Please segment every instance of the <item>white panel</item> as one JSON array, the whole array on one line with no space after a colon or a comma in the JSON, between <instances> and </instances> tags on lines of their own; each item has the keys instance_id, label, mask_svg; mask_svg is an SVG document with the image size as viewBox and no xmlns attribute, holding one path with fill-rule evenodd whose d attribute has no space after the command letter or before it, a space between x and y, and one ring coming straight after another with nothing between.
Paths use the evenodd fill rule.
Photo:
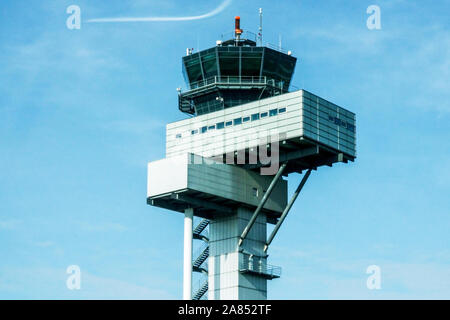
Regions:
<instances>
[{"instance_id":1,"label":"white panel","mask_svg":"<svg viewBox=\"0 0 450 320\"><path fill-rule=\"evenodd\" d=\"M175 191L184 189L187 187L188 169L187 165L188 159L187 155L183 155L175 157L164 159L148 163L147 195L147 197L155 196Z\"/></svg>"},{"instance_id":2,"label":"white panel","mask_svg":"<svg viewBox=\"0 0 450 320\"><path fill-rule=\"evenodd\" d=\"M341 142L341 136L351 143L349 154L355 155L355 145L354 133L350 132L343 126L338 126L328 119L328 115L338 118L355 126L354 114L306 91L301 90L253 102L170 124L167 127L167 134L166 155L171 156L183 153L190 152L208 157L241 149L254 147L258 145L258 141L254 139L247 140L254 132L260 137L267 135L267 130L280 133L286 133L288 139L293 139L301 137L301 126L306 125L313 125L313 133L319 133L318 137L309 135L309 137L336 148L340 148ZM239 125L200 134L192 135L190 131L199 129L203 126L210 126L220 122L232 121L236 118L250 116L255 113L267 112L276 108L287 108L286 112L272 117L268 116L255 121L250 121ZM333 132L338 140L335 145L328 143L328 138L320 135L321 130L317 130L317 123L320 118L321 123L328 126L327 133ZM181 138L175 138L181 133Z\"/></svg>"}]
</instances>

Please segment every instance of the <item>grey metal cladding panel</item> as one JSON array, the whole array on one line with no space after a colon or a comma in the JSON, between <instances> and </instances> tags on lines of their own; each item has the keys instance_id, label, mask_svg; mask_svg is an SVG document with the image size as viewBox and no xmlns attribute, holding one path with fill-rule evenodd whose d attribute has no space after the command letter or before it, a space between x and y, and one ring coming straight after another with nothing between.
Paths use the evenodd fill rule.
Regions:
<instances>
[{"instance_id":1,"label":"grey metal cladding panel","mask_svg":"<svg viewBox=\"0 0 450 320\"><path fill-rule=\"evenodd\" d=\"M356 139L340 132L339 137L341 143L347 143L353 146L356 146Z\"/></svg>"},{"instance_id":2,"label":"grey metal cladding panel","mask_svg":"<svg viewBox=\"0 0 450 320\"><path fill-rule=\"evenodd\" d=\"M221 217L226 219L217 218L211 221L210 228L210 242L215 241L232 238L233 237L239 237L246 226L247 225L251 215L253 214L253 210L249 210L249 218L243 218L237 215L225 216ZM266 229L265 216L261 214L248 234L247 239L257 240L265 243L266 239ZM265 219L258 219L262 217ZM235 241L237 242L237 238Z\"/></svg>"},{"instance_id":3,"label":"grey metal cladding panel","mask_svg":"<svg viewBox=\"0 0 450 320\"><path fill-rule=\"evenodd\" d=\"M307 106L316 108L317 106L317 101L314 101L305 96L303 96L302 99L302 103Z\"/></svg>"},{"instance_id":4,"label":"grey metal cladding panel","mask_svg":"<svg viewBox=\"0 0 450 320\"><path fill-rule=\"evenodd\" d=\"M345 150L342 144L343 140L339 139L335 136L320 131L317 134L317 130L312 130L305 127L304 132L304 136L316 141L320 142L324 144L337 150L345 152L351 155L355 155L354 148L350 148L344 147L346 148Z\"/></svg>"},{"instance_id":5,"label":"grey metal cladding panel","mask_svg":"<svg viewBox=\"0 0 450 320\"><path fill-rule=\"evenodd\" d=\"M317 129L318 128L318 124L316 119L313 119L305 115L303 119L304 124L306 124L312 127Z\"/></svg>"},{"instance_id":6,"label":"grey metal cladding panel","mask_svg":"<svg viewBox=\"0 0 450 320\"><path fill-rule=\"evenodd\" d=\"M306 122L304 122L303 125L304 130L307 130L313 133L318 134L318 128L315 126L311 125Z\"/></svg>"},{"instance_id":7,"label":"grey metal cladding panel","mask_svg":"<svg viewBox=\"0 0 450 320\"><path fill-rule=\"evenodd\" d=\"M324 138L333 142L337 143L339 142L339 138L336 136L332 134L326 132L322 130L318 132L319 138Z\"/></svg>"},{"instance_id":8,"label":"grey metal cladding panel","mask_svg":"<svg viewBox=\"0 0 450 320\"><path fill-rule=\"evenodd\" d=\"M337 118L353 124L355 123L355 121L354 117L349 117L345 114L341 112L345 109L339 108L332 110L328 109L321 106L319 109L319 112L321 112L322 117L326 119L330 116L334 118Z\"/></svg>"},{"instance_id":9,"label":"grey metal cladding panel","mask_svg":"<svg viewBox=\"0 0 450 320\"><path fill-rule=\"evenodd\" d=\"M317 108L310 106L306 104L303 104L302 107L303 110L307 112L309 112L313 114L317 114Z\"/></svg>"},{"instance_id":10,"label":"grey metal cladding panel","mask_svg":"<svg viewBox=\"0 0 450 320\"><path fill-rule=\"evenodd\" d=\"M192 170L190 170L188 178L189 180L189 188L195 190L220 196L225 198L243 201L242 196L246 191L246 187L239 185L236 181L231 179L225 182L223 175L207 175L203 173L199 175L199 171L196 172ZM222 181L219 184L218 181Z\"/></svg>"},{"instance_id":11,"label":"grey metal cladding panel","mask_svg":"<svg viewBox=\"0 0 450 320\"><path fill-rule=\"evenodd\" d=\"M188 172L188 187L193 190L206 193L228 199L256 206L261 198L262 189L267 189L272 177L262 176L253 172L245 170L236 166L223 164L190 164ZM271 197L265 206L266 209L281 212L287 201L287 181L280 181L274 191ZM253 196L253 188L258 188L259 198Z\"/></svg>"},{"instance_id":12,"label":"grey metal cladding panel","mask_svg":"<svg viewBox=\"0 0 450 320\"><path fill-rule=\"evenodd\" d=\"M354 141L348 141L342 138L339 139L339 144L347 147L350 148L354 149L355 148L355 144Z\"/></svg>"},{"instance_id":13,"label":"grey metal cladding panel","mask_svg":"<svg viewBox=\"0 0 450 320\"><path fill-rule=\"evenodd\" d=\"M316 109L318 108L324 112L326 112L333 116L337 116L337 112L343 117L349 121L355 121L355 114L352 112L337 105L319 97L311 94L307 94L303 96L303 102L311 111L311 108Z\"/></svg>"},{"instance_id":14,"label":"grey metal cladding panel","mask_svg":"<svg viewBox=\"0 0 450 320\"><path fill-rule=\"evenodd\" d=\"M310 99L313 99L317 97L318 96L316 96L305 90L302 90L302 93L303 97Z\"/></svg>"},{"instance_id":15,"label":"grey metal cladding panel","mask_svg":"<svg viewBox=\"0 0 450 320\"><path fill-rule=\"evenodd\" d=\"M319 104L323 105L331 109L335 108L339 108L343 109L343 108L329 101L311 93L304 90L303 91L303 96L312 101L319 101ZM354 113L350 111L345 109L346 112L350 114L354 115Z\"/></svg>"},{"instance_id":16,"label":"grey metal cladding panel","mask_svg":"<svg viewBox=\"0 0 450 320\"><path fill-rule=\"evenodd\" d=\"M260 214L259 217L264 217L264 218L263 222L259 221L255 222L255 223L247 235L246 239L250 239L255 241L264 242L261 246L266 242L267 230L267 225L265 222L265 215ZM238 228L239 234L236 236L240 236L242 232L248 224L250 217L243 219L241 216L238 220ZM250 213L250 215L253 215L253 209Z\"/></svg>"},{"instance_id":17,"label":"grey metal cladding panel","mask_svg":"<svg viewBox=\"0 0 450 320\"><path fill-rule=\"evenodd\" d=\"M330 128L330 129L322 127L322 130L327 130L331 132L333 131L331 130L337 131L339 127L339 129L343 129L348 130L349 134L354 133L350 131L346 128L342 126L340 127L333 121L330 120L327 113L325 113L319 110L319 114L318 116L317 111L314 113L310 111L304 109L303 113L304 121L309 124L315 126L317 122ZM341 120L354 125L354 121L351 121L345 118L343 119L345 120ZM344 117L340 116L342 117L337 116L338 119L342 119ZM316 123L311 123L314 122Z\"/></svg>"},{"instance_id":18,"label":"grey metal cladding panel","mask_svg":"<svg viewBox=\"0 0 450 320\"><path fill-rule=\"evenodd\" d=\"M239 173L234 170L229 169L225 166L211 164L211 165L204 164L206 165L191 165L188 174L188 182L189 188L200 191L214 190L214 194L222 195L224 194L229 195L229 198L239 198L245 191L245 186L237 182L243 177L238 177L243 173Z\"/></svg>"},{"instance_id":19,"label":"grey metal cladding panel","mask_svg":"<svg viewBox=\"0 0 450 320\"><path fill-rule=\"evenodd\" d=\"M304 129L304 136L309 138L313 140L317 140L318 138L318 137L317 133L312 132L312 131L305 128Z\"/></svg>"},{"instance_id":20,"label":"grey metal cladding panel","mask_svg":"<svg viewBox=\"0 0 450 320\"><path fill-rule=\"evenodd\" d=\"M248 188L247 193L247 201L252 204L257 205L262 198L264 190L259 189L261 188L267 190L273 178L272 176L262 176L257 173L251 171L245 170L246 174L246 184ZM271 196L267 202L266 208L276 211L281 212L287 204L287 181L283 180L280 180L275 187ZM258 189L258 197L254 197L251 190L255 187L259 188Z\"/></svg>"},{"instance_id":21,"label":"grey metal cladding panel","mask_svg":"<svg viewBox=\"0 0 450 320\"><path fill-rule=\"evenodd\" d=\"M356 143L354 134L345 127L338 125L326 118L320 117L320 109L314 113L305 109L302 116L305 131L304 132L305 136L341 151L354 155L354 152ZM342 114L340 118L343 118Z\"/></svg>"}]
</instances>

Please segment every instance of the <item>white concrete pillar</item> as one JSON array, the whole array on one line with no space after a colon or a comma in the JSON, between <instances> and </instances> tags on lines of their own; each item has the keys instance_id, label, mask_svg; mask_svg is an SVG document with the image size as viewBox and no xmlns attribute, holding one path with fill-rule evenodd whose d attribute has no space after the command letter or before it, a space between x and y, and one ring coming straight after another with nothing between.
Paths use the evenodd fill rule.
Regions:
<instances>
[{"instance_id":1,"label":"white concrete pillar","mask_svg":"<svg viewBox=\"0 0 450 320\"><path fill-rule=\"evenodd\" d=\"M194 209L189 208L185 210L184 227L184 253L183 276L183 300L192 300L192 257L193 235L193 215Z\"/></svg>"}]
</instances>

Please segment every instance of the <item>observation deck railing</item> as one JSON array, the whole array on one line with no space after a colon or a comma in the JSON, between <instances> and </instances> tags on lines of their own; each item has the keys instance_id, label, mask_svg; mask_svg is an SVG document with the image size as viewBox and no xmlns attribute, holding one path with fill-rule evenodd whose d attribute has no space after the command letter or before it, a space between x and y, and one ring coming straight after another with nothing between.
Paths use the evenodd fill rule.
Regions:
<instances>
[{"instance_id":1,"label":"observation deck railing","mask_svg":"<svg viewBox=\"0 0 450 320\"><path fill-rule=\"evenodd\" d=\"M258 274L262 276L270 279L279 278L281 275L281 267L277 266L269 265L266 262L264 258L250 255L248 254L244 254L243 258L240 263L239 268L240 272L245 273L251 273Z\"/></svg>"},{"instance_id":2,"label":"observation deck railing","mask_svg":"<svg viewBox=\"0 0 450 320\"><path fill-rule=\"evenodd\" d=\"M284 81L274 79L263 76L262 77L256 76L215 76L206 79L190 83L190 90L200 89L206 86L213 85L257 85L259 86L270 85L277 88L283 89L285 85Z\"/></svg>"}]
</instances>

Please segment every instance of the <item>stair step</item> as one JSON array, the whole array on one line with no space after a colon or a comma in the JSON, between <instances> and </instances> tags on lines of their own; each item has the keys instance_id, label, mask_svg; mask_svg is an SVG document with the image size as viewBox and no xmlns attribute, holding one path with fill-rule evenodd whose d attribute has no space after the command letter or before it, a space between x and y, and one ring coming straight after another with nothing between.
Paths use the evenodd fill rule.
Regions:
<instances>
[{"instance_id":1,"label":"stair step","mask_svg":"<svg viewBox=\"0 0 450 320\"><path fill-rule=\"evenodd\" d=\"M198 256L194 262L193 261L193 266L196 267L200 267L200 266L209 256L209 246L205 248L199 257Z\"/></svg>"},{"instance_id":2,"label":"stair step","mask_svg":"<svg viewBox=\"0 0 450 320\"><path fill-rule=\"evenodd\" d=\"M194 230L193 233L195 234L199 234L208 226L209 222L209 220L205 219L203 219L197 226Z\"/></svg>"},{"instance_id":3,"label":"stair step","mask_svg":"<svg viewBox=\"0 0 450 320\"><path fill-rule=\"evenodd\" d=\"M200 300L204 294L208 291L208 281L206 281L202 286L195 294L193 298L193 300Z\"/></svg>"}]
</instances>

